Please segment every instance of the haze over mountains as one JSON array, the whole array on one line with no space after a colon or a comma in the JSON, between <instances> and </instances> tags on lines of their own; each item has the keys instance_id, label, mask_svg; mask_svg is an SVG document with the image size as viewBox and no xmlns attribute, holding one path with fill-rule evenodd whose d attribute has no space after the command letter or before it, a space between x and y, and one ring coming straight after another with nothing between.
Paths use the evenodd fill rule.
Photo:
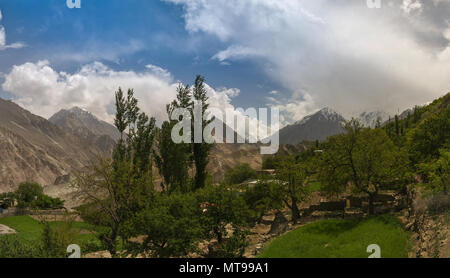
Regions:
<instances>
[{"instance_id":1,"label":"haze over mountains","mask_svg":"<svg viewBox=\"0 0 450 278\"><path fill-rule=\"evenodd\" d=\"M344 132L343 126L348 119L345 119L342 115L330 108L327 107L311 115L307 116L291 125L286 126L279 131L280 140L280 144L288 144L295 145L304 141L317 141L315 140L324 141L329 137ZM361 113L356 119L364 126L374 128L378 122L381 124L385 122L389 119L389 114L381 111L375 111L373 112L367 112Z\"/></svg>"},{"instance_id":2,"label":"haze over mountains","mask_svg":"<svg viewBox=\"0 0 450 278\"><path fill-rule=\"evenodd\" d=\"M101 120L86 110L76 107L66 110L61 110L47 120L39 116L32 114L11 101L0 100L0 156L2 160L0 167L0 191L8 191L14 189L20 183L26 181L34 181L44 185L52 185L66 175L82 169L96 160L99 155L109 157L120 135L114 126ZM301 151L305 147L298 143L305 141L324 140L328 137L345 131L342 126L346 120L343 116L329 108L325 108L307 117L280 130L280 152L286 152ZM255 168L260 168L262 161L262 157L259 152L259 145L243 144L217 144L213 150L208 168L216 181L222 179L226 170L239 163L248 163ZM361 122L372 127L378 117L387 118L382 112L362 113ZM293 149L284 145L298 145L299 149ZM232 132L231 128L227 127L226 132Z\"/></svg>"}]
</instances>

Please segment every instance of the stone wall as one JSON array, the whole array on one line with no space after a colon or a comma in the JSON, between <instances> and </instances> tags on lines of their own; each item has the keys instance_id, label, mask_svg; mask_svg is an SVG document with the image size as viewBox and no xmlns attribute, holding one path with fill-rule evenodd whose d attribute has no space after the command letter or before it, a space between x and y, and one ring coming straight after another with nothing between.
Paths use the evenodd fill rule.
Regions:
<instances>
[{"instance_id":1,"label":"stone wall","mask_svg":"<svg viewBox=\"0 0 450 278\"><path fill-rule=\"evenodd\" d=\"M32 210L16 208L14 207L15 208L10 208L2 211L2 213L0 213L0 218L8 217L12 216L29 215L62 215L66 213L66 209L48 210Z\"/></svg>"}]
</instances>

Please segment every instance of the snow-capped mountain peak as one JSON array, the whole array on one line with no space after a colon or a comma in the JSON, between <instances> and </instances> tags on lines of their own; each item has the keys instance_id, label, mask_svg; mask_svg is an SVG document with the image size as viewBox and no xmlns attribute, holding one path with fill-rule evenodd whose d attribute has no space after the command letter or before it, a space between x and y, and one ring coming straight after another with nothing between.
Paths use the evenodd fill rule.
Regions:
<instances>
[{"instance_id":1,"label":"snow-capped mountain peak","mask_svg":"<svg viewBox=\"0 0 450 278\"><path fill-rule=\"evenodd\" d=\"M383 123L388 120L390 115L387 113L383 111L374 111L370 112L365 112L361 113L357 119L358 119L363 126L368 127L374 128L377 124L379 121L379 123Z\"/></svg>"},{"instance_id":2,"label":"snow-capped mountain peak","mask_svg":"<svg viewBox=\"0 0 450 278\"><path fill-rule=\"evenodd\" d=\"M345 120L341 115L334 110L328 107L326 107L322 109L311 115L309 115L305 117L301 120L294 123L294 125L300 125L304 124L313 119L321 120L330 121L344 122Z\"/></svg>"},{"instance_id":3,"label":"snow-capped mountain peak","mask_svg":"<svg viewBox=\"0 0 450 278\"><path fill-rule=\"evenodd\" d=\"M286 126L279 131L280 139L280 144L289 144L294 145L304 141L314 141L318 140L323 141L329 136L338 134L344 132L343 125L346 121L345 118L331 108L326 107L311 115L305 117L292 125Z\"/></svg>"}]
</instances>

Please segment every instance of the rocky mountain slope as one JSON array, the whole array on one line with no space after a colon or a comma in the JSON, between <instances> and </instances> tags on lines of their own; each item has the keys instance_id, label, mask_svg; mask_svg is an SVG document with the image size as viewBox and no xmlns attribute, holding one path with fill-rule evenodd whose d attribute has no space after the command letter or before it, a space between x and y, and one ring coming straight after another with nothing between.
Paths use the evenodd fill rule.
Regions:
<instances>
[{"instance_id":1,"label":"rocky mountain slope","mask_svg":"<svg viewBox=\"0 0 450 278\"><path fill-rule=\"evenodd\" d=\"M56 125L41 117L32 114L11 101L0 100L0 192L13 190L17 187L19 183L26 181L34 181L44 185L53 184L57 178L78 169L82 169L98 156L103 154L102 150L94 145L88 143L84 140L65 131Z\"/></svg>"},{"instance_id":2,"label":"rocky mountain slope","mask_svg":"<svg viewBox=\"0 0 450 278\"><path fill-rule=\"evenodd\" d=\"M116 127L104 121L100 120L95 116L86 110L78 107L74 107L66 111L65 109L61 110L52 116L49 121L61 127L67 131L77 134L82 137L89 138L92 134L98 136L107 135L116 141L120 138L120 134L116 128Z\"/></svg>"},{"instance_id":3,"label":"rocky mountain slope","mask_svg":"<svg viewBox=\"0 0 450 278\"><path fill-rule=\"evenodd\" d=\"M288 144L295 145L303 141L317 141L315 140L324 141L327 137L344 132L343 125L345 122L345 118L336 112L329 108L325 108L313 114L308 116L297 122L292 125L286 126L279 131L280 140L280 144Z\"/></svg>"},{"instance_id":4,"label":"rocky mountain slope","mask_svg":"<svg viewBox=\"0 0 450 278\"><path fill-rule=\"evenodd\" d=\"M58 126L70 134L80 138L85 141L94 145L104 153L108 155L112 154L115 143L119 138L120 134L114 126L106 122L100 120L95 116L89 112L78 107L75 107L69 110L61 110L48 119L48 120Z\"/></svg>"}]
</instances>

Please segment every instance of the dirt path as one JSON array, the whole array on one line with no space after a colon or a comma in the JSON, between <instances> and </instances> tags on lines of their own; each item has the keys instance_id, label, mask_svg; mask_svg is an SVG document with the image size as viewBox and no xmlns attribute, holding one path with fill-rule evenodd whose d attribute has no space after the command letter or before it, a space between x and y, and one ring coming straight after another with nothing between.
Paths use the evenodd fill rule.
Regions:
<instances>
[{"instance_id":1,"label":"dirt path","mask_svg":"<svg viewBox=\"0 0 450 278\"><path fill-rule=\"evenodd\" d=\"M0 235L11 234L15 234L16 232L16 231L12 229L7 226L0 224Z\"/></svg>"}]
</instances>

